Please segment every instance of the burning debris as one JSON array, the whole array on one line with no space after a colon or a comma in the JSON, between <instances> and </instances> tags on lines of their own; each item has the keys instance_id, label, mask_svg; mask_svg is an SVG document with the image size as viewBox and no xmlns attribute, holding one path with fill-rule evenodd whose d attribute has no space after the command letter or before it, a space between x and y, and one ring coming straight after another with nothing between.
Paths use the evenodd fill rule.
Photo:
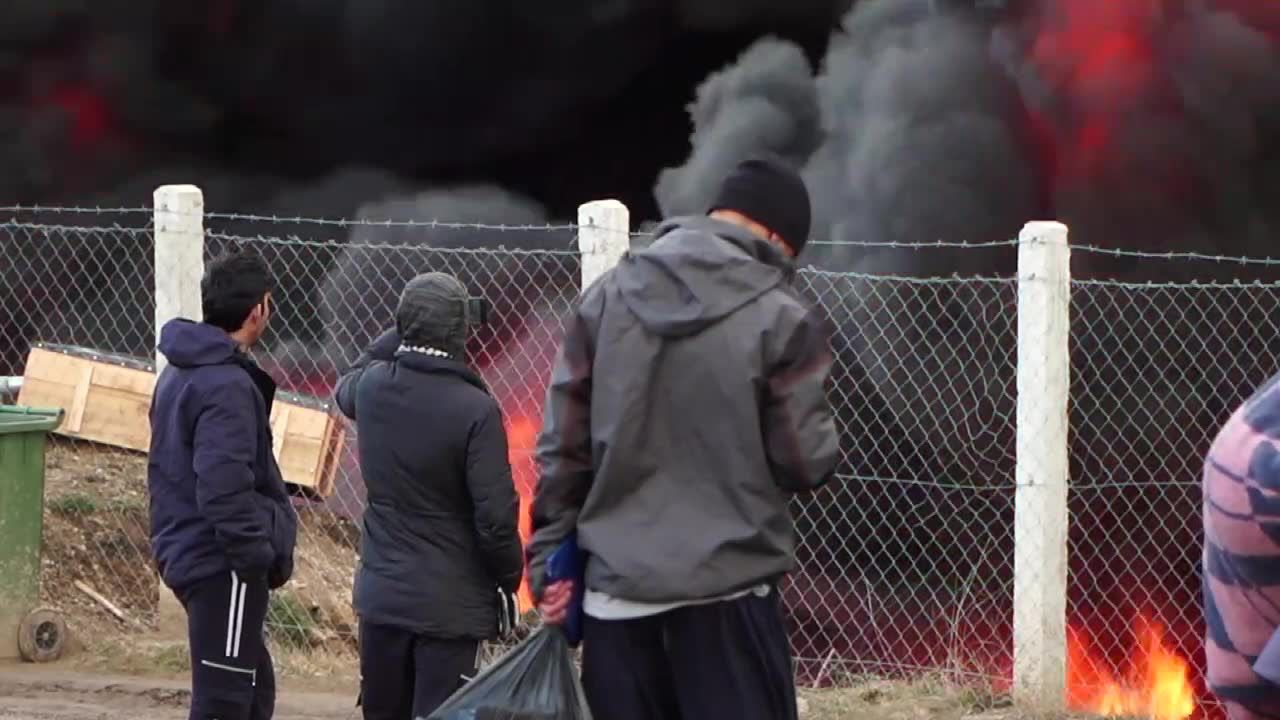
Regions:
<instances>
[{"instance_id":1,"label":"burning debris","mask_svg":"<svg viewBox=\"0 0 1280 720\"><path fill-rule=\"evenodd\" d=\"M1077 628L1070 628L1068 634L1068 699L1071 709L1107 717L1139 717L1154 720L1187 720L1196 710L1195 691L1191 682L1190 664L1168 644L1164 627L1140 613L1134 623L1135 644L1128 658L1128 665L1123 674L1118 676L1112 670L1113 665L1094 654L1086 634Z\"/></svg>"}]
</instances>

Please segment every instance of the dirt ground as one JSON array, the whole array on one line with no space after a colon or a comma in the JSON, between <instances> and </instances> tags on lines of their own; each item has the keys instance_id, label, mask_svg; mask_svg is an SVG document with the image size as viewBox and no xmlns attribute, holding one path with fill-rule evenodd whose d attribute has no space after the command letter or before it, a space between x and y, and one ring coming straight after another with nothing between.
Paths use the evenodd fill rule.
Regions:
<instances>
[{"instance_id":1,"label":"dirt ground","mask_svg":"<svg viewBox=\"0 0 1280 720\"><path fill-rule=\"evenodd\" d=\"M180 720L186 718L189 693L181 680L157 678L144 679L103 675L89 675L76 671L50 669L40 666L0 664L0 720L101 720L127 717L142 720ZM276 720L343 720L358 717L352 700L354 693L325 693L285 690L278 699Z\"/></svg>"},{"instance_id":2,"label":"dirt ground","mask_svg":"<svg viewBox=\"0 0 1280 720\"><path fill-rule=\"evenodd\" d=\"M181 677L142 677L89 673L73 667L0 664L0 720L101 720L128 717L140 720L180 720L185 718L189 693ZM871 684L845 691L801 691L801 720L1012 720L1008 712L962 695L921 686L881 685ZM353 702L355 691L354 683L315 680L303 681L282 677L282 690L277 703L276 720L352 720L360 716Z\"/></svg>"}]
</instances>

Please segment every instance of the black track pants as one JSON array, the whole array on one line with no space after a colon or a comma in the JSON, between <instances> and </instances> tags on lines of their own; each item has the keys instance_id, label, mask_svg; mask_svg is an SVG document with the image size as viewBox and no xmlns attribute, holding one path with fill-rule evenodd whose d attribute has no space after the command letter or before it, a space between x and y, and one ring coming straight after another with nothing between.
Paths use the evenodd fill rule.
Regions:
<instances>
[{"instance_id":1,"label":"black track pants","mask_svg":"<svg viewBox=\"0 0 1280 720\"><path fill-rule=\"evenodd\" d=\"M276 688L272 660L265 644L264 630L269 594L265 576L246 578L230 572L200 582L177 593L187 612L192 675L191 720L270 720L274 712Z\"/></svg>"},{"instance_id":2,"label":"black track pants","mask_svg":"<svg viewBox=\"0 0 1280 720\"><path fill-rule=\"evenodd\" d=\"M735 600L681 608L658 615L631 620L607 621L586 617L583 640L583 684L593 717L611 720L702 720L706 718L733 718L737 720L795 720L798 714L789 645L778 594L775 590L765 597L750 595Z\"/></svg>"}]
</instances>

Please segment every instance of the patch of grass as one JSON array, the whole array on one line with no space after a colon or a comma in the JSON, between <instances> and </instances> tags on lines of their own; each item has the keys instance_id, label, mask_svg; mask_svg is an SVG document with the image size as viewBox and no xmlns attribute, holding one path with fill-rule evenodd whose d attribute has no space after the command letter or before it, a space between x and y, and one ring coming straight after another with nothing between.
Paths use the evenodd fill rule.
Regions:
<instances>
[{"instance_id":1,"label":"patch of grass","mask_svg":"<svg viewBox=\"0 0 1280 720\"><path fill-rule=\"evenodd\" d=\"M46 501L47 510L65 516L75 516L91 514L97 512L98 508L97 500L87 495L76 493L53 498Z\"/></svg>"},{"instance_id":2,"label":"patch of grass","mask_svg":"<svg viewBox=\"0 0 1280 720\"><path fill-rule=\"evenodd\" d=\"M139 496L137 497L113 498L107 501L104 509L110 512L118 514L129 514L148 510L147 500L145 496Z\"/></svg>"},{"instance_id":3,"label":"patch of grass","mask_svg":"<svg viewBox=\"0 0 1280 720\"><path fill-rule=\"evenodd\" d=\"M894 681L868 678L842 683L840 687L821 689L800 689L801 720L957 720L979 716L995 708L1008 706L1005 699L986 690L958 685L943 677L926 677L911 681Z\"/></svg>"},{"instance_id":4,"label":"patch of grass","mask_svg":"<svg viewBox=\"0 0 1280 720\"><path fill-rule=\"evenodd\" d=\"M92 670L141 676L156 675L167 676L184 674L190 671L190 658L186 642L165 642L140 640L136 637L122 636L86 638L83 652L76 659L76 665Z\"/></svg>"},{"instance_id":5,"label":"patch of grass","mask_svg":"<svg viewBox=\"0 0 1280 720\"><path fill-rule=\"evenodd\" d=\"M296 650L304 650L311 647L311 640L317 623L308 608L294 594L287 592L271 593L266 621L269 638L281 647Z\"/></svg>"},{"instance_id":6,"label":"patch of grass","mask_svg":"<svg viewBox=\"0 0 1280 720\"><path fill-rule=\"evenodd\" d=\"M136 635L114 633L85 641L67 660L72 667L96 673L120 674L141 677L184 678L191 671L187 641L141 638ZM354 697L358 684L358 658L353 652L334 652L319 648L300 649L273 641L270 648L278 680L283 680L294 690L304 688L319 692L348 693Z\"/></svg>"}]
</instances>

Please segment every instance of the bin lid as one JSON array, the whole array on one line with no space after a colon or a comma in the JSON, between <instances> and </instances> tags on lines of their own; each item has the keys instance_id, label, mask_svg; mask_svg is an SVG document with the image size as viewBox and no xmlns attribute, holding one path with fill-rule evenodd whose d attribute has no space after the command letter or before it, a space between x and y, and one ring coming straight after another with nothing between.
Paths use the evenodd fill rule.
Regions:
<instances>
[{"instance_id":1,"label":"bin lid","mask_svg":"<svg viewBox=\"0 0 1280 720\"><path fill-rule=\"evenodd\" d=\"M19 433L51 431L60 425L63 419L64 413L63 409L46 409L17 406L0 405L0 435Z\"/></svg>"}]
</instances>

